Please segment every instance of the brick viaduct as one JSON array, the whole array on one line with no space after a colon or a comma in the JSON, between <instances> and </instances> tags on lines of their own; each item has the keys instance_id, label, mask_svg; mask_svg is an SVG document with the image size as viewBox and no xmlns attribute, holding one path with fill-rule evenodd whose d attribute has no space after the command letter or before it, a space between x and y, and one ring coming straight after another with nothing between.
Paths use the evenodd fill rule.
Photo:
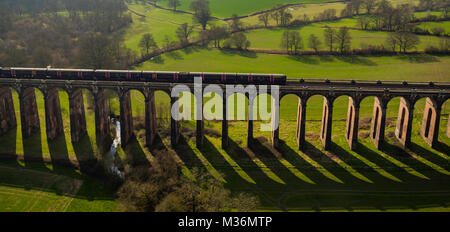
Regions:
<instances>
[{"instance_id":1,"label":"brick viaduct","mask_svg":"<svg viewBox=\"0 0 450 232\"><path fill-rule=\"evenodd\" d=\"M16 121L12 99L11 89L15 89L19 95L22 130L22 134L24 138L39 132L40 126L35 95L35 87L43 93L45 101L45 107L46 129L49 141L54 139L63 132L62 118L59 105L58 89L63 89L68 93L70 109L71 140L77 143L86 132L86 122L83 101L82 89L87 89L91 91L94 97L95 123L97 144L104 144L105 139L109 136L108 108L105 93L107 89L117 91L120 101L120 115L122 146L125 146L131 137L133 125L131 111L130 90L139 90L145 97L145 118L146 140L147 146L151 146L156 134L156 124L155 91L163 91L171 95L171 90L176 85L171 83L139 82L90 81L81 80L77 81L45 79L19 79L5 78L0 80L0 135L16 127ZM280 86L280 99L289 94L298 95L298 108L296 137L299 149L303 149L305 142L305 129L307 100L314 95L320 95L324 96L322 124L320 136L324 149L329 149L331 140L333 103L336 98L344 95L349 97L348 112L345 135L351 150L357 145L360 102L366 97L375 96L370 136L377 149L382 149L384 139L387 103L395 97L401 97L398 120L396 126L395 135L404 147L409 147L411 140L414 104L421 98L426 98L426 102L420 134L427 143L433 147L437 145L441 108L450 95L450 83L376 82L308 80L289 80L286 85ZM171 144L175 145L179 142L180 130L180 122L171 118ZM222 147L228 147L228 120L222 120ZM202 146L204 131L203 120L198 120L197 125L197 146ZM253 138L253 121L248 120L248 132L247 141L249 145ZM272 132L272 146L277 147L279 143L279 128ZM249 114L252 113L254 99L249 99ZM279 115L273 113L272 124L279 120ZM226 101L223 101L223 114L226 119ZM171 105L177 104L177 98L171 96ZM450 119L447 126L447 136L450 136ZM187 84L193 94L194 88L193 84ZM276 100L272 103L279 106L281 100ZM222 96L224 100L229 96Z\"/></svg>"}]
</instances>

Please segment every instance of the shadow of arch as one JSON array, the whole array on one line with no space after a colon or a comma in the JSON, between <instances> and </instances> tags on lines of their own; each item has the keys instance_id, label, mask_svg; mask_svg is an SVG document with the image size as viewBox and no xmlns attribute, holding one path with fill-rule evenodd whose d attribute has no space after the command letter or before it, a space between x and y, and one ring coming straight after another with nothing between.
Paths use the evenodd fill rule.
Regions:
<instances>
[{"instance_id":1,"label":"shadow of arch","mask_svg":"<svg viewBox=\"0 0 450 232\"><path fill-rule=\"evenodd\" d=\"M227 114L229 134L230 140L234 140L236 144L240 145L244 144L246 139L248 136L248 130L249 132L248 124L249 104L248 97L241 93L235 93L227 97ZM247 128L247 130L243 132L239 130L235 130L235 127Z\"/></svg>"},{"instance_id":2,"label":"shadow of arch","mask_svg":"<svg viewBox=\"0 0 450 232\"><path fill-rule=\"evenodd\" d=\"M19 101L19 95L16 89L8 87L2 87L0 90L4 96L2 96L5 102L0 102L0 104L3 104L4 114L4 122L0 122L0 123L5 124L1 127L10 128L6 131L2 131L0 135L0 147L2 148L0 151L0 157L3 159L12 160L16 160L18 155L23 155L23 148L21 126L20 108ZM6 115L12 111L13 115Z\"/></svg>"},{"instance_id":3,"label":"shadow of arch","mask_svg":"<svg viewBox=\"0 0 450 232\"><path fill-rule=\"evenodd\" d=\"M84 113L86 125L86 133L82 136L78 142L72 142L71 144L80 169L82 173L88 173L92 172L99 157L102 157L97 152L95 124L95 105L93 93L88 89L81 89L83 98Z\"/></svg>"},{"instance_id":4,"label":"shadow of arch","mask_svg":"<svg viewBox=\"0 0 450 232\"><path fill-rule=\"evenodd\" d=\"M23 158L26 165L32 163L36 163L41 168L46 168L44 164L45 159L49 164L49 157L44 158L44 152L48 152L48 146L46 137L45 126L45 117L44 94L40 89L31 87L27 87L22 90L23 92L30 91L32 97L34 93L35 101L35 105L34 103L30 106L25 106L20 108L26 110L26 112L21 112L21 114L27 114L28 116L32 115L38 119L33 122L34 126L38 126L40 129L33 130L30 137L24 138L24 134L22 132L23 144ZM22 120L22 125L24 125L23 122ZM37 115L34 114L37 113Z\"/></svg>"},{"instance_id":5,"label":"shadow of arch","mask_svg":"<svg viewBox=\"0 0 450 232\"><path fill-rule=\"evenodd\" d=\"M131 107L131 118L127 119L131 121L132 129L132 134L130 139L127 143L127 145L124 150L125 154L127 155L128 161L130 161L133 166L149 166L151 161L147 157L145 152L146 130L145 113L146 109L145 96L140 90L131 89L124 93L130 95ZM122 124L120 129L123 129Z\"/></svg>"},{"instance_id":6,"label":"shadow of arch","mask_svg":"<svg viewBox=\"0 0 450 232\"><path fill-rule=\"evenodd\" d=\"M274 97L269 93L258 94L254 100L253 109L254 128L256 132L254 136L264 136L268 141L272 142L272 123L273 117L272 113L273 105L275 101Z\"/></svg>"},{"instance_id":7,"label":"shadow of arch","mask_svg":"<svg viewBox=\"0 0 450 232\"><path fill-rule=\"evenodd\" d=\"M58 134L56 138L52 140L48 137L47 138L50 156L55 171L59 165L60 166L73 167L72 163L69 156L68 146L68 142L67 138L70 138L70 117L69 100L68 93L64 89L54 88L48 91L56 91L59 104L59 108L60 112L47 112L53 115L51 117L49 120L54 124L58 124L59 116L62 121L62 131ZM69 132L68 137L66 137L66 131Z\"/></svg>"}]
</instances>

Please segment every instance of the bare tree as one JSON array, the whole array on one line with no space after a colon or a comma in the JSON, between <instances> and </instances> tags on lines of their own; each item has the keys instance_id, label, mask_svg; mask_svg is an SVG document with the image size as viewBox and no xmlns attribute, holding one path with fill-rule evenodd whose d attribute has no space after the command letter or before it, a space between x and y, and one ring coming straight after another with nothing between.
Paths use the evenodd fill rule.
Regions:
<instances>
[{"instance_id":1,"label":"bare tree","mask_svg":"<svg viewBox=\"0 0 450 232\"><path fill-rule=\"evenodd\" d=\"M339 29L339 30L336 34L336 41L338 45L338 48L341 54L342 54L347 51L351 48L351 38L349 29L347 27L343 27Z\"/></svg>"},{"instance_id":2,"label":"bare tree","mask_svg":"<svg viewBox=\"0 0 450 232\"><path fill-rule=\"evenodd\" d=\"M280 17L280 12L278 11L274 11L271 15L272 18L276 21L276 25L279 25Z\"/></svg>"},{"instance_id":3,"label":"bare tree","mask_svg":"<svg viewBox=\"0 0 450 232\"><path fill-rule=\"evenodd\" d=\"M303 47L303 42L300 34L298 31L288 30L287 30L283 32L283 33L280 45L281 48L286 49L287 52L291 54L297 54L298 50L302 49Z\"/></svg>"},{"instance_id":4,"label":"bare tree","mask_svg":"<svg viewBox=\"0 0 450 232\"><path fill-rule=\"evenodd\" d=\"M317 52L322 43L318 37L316 35L312 34L311 34L309 38L308 45L308 47L312 49L316 52Z\"/></svg>"},{"instance_id":5,"label":"bare tree","mask_svg":"<svg viewBox=\"0 0 450 232\"><path fill-rule=\"evenodd\" d=\"M375 8L377 3L377 0L363 0L362 4L365 9L366 9L367 13L368 14L370 15Z\"/></svg>"},{"instance_id":6,"label":"bare tree","mask_svg":"<svg viewBox=\"0 0 450 232\"><path fill-rule=\"evenodd\" d=\"M145 54L149 54L150 49L153 48L157 48L157 45L154 39L152 34L151 33L147 33L143 35L140 41L138 46L144 50L145 50Z\"/></svg>"},{"instance_id":7,"label":"bare tree","mask_svg":"<svg viewBox=\"0 0 450 232\"><path fill-rule=\"evenodd\" d=\"M330 52L332 52L334 47L334 43L336 42L336 30L332 28L328 27L326 27L326 29L324 31L324 41L326 46L328 47Z\"/></svg>"},{"instance_id":8,"label":"bare tree","mask_svg":"<svg viewBox=\"0 0 450 232\"><path fill-rule=\"evenodd\" d=\"M400 53L401 52L406 53L407 50L415 48L420 42L420 40L418 36L412 33L405 31L396 31L398 32L391 33L388 38L387 40L388 46L389 44L391 48L395 49L395 47L398 47Z\"/></svg>"},{"instance_id":9,"label":"bare tree","mask_svg":"<svg viewBox=\"0 0 450 232\"><path fill-rule=\"evenodd\" d=\"M267 11L266 13L264 13L260 15L259 16L258 18L260 22L263 22L264 26L267 27L269 22L270 15Z\"/></svg>"},{"instance_id":10,"label":"bare tree","mask_svg":"<svg viewBox=\"0 0 450 232\"><path fill-rule=\"evenodd\" d=\"M192 33L193 31L193 27L188 25L188 23L184 23L177 28L176 33L177 36L182 44L185 44L189 42L189 37Z\"/></svg>"},{"instance_id":11,"label":"bare tree","mask_svg":"<svg viewBox=\"0 0 450 232\"><path fill-rule=\"evenodd\" d=\"M180 0L168 0L168 4L170 8L171 6L174 10L175 12L177 9L177 7L181 5Z\"/></svg>"}]
</instances>

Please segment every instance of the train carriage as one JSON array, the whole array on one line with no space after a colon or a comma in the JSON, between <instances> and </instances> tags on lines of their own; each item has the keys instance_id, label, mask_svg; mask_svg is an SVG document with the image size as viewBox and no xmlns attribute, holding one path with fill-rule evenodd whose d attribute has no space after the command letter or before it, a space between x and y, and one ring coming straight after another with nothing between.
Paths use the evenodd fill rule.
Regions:
<instances>
[{"instance_id":1,"label":"train carriage","mask_svg":"<svg viewBox=\"0 0 450 232\"><path fill-rule=\"evenodd\" d=\"M50 68L46 69L32 68L0 68L0 78L24 78L31 79L35 78L48 79L77 80L119 81L152 82L179 83L193 83L195 77L201 77L203 84L236 84L275 85L285 85L287 79L285 75L275 74L262 74L240 73L213 73L193 72L141 71L119 70L103 70L81 69L56 69Z\"/></svg>"},{"instance_id":2,"label":"train carriage","mask_svg":"<svg viewBox=\"0 0 450 232\"><path fill-rule=\"evenodd\" d=\"M178 74L179 73L169 72L159 72L143 71L142 73L142 77L143 81L150 82L177 82Z\"/></svg>"},{"instance_id":3,"label":"train carriage","mask_svg":"<svg viewBox=\"0 0 450 232\"><path fill-rule=\"evenodd\" d=\"M0 70L0 78L9 78L10 76L10 70L9 68L1 67Z\"/></svg>"},{"instance_id":4,"label":"train carriage","mask_svg":"<svg viewBox=\"0 0 450 232\"><path fill-rule=\"evenodd\" d=\"M48 69L47 70L47 77L52 79L73 80L94 80L94 70L90 69L54 69L50 68Z\"/></svg>"},{"instance_id":5,"label":"train carriage","mask_svg":"<svg viewBox=\"0 0 450 232\"><path fill-rule=\"evenodd\" d=\"M18 77L23 78L27 78L31 79L36 78L46 78L47 74L47 69L45 68L10 68L10 76L14 78Z\"/></svg>"}]
</instances>

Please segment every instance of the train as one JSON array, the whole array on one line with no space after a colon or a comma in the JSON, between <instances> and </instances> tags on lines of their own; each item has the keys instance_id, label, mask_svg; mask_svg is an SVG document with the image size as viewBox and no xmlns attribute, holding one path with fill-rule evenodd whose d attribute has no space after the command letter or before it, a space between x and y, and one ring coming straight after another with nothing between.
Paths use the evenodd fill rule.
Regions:
<instances>
[{"instance_id":1,"label":"train","mask_svg":"<svg viewBox=\"0 0 450 232\"><path fill-rule=\"evenodd\" d=\"M197 72L177 72L155 71L114 70L92 69L67 69L45 68L6 68L0 67L0 78L35 79L50 79L73 80L109 81L151 82L182 83L193 83L195 77L201 77L204 84L244 84L267 85L286 85L287 77L281 74L263 74L241 73L219 73Z\"/></svg>"}]
</instances>

